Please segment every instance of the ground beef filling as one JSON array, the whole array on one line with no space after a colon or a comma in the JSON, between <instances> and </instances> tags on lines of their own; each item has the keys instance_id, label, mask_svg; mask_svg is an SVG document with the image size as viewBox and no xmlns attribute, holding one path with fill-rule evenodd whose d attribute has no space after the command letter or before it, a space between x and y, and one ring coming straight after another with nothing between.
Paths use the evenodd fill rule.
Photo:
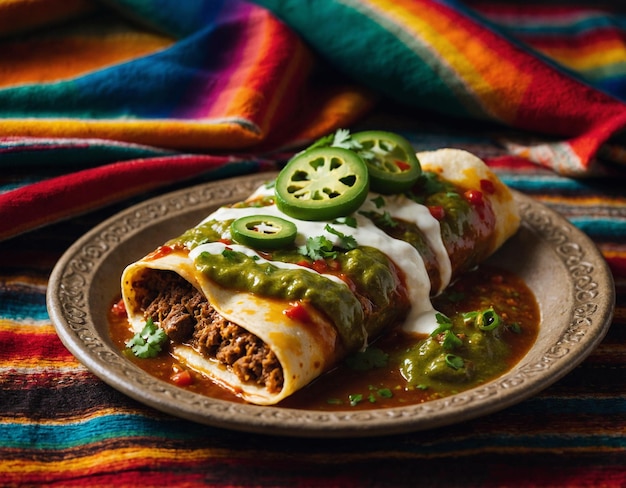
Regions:
<instances>
[{"instance_id":1,"label":"ground beef filling","mask_svg":"<svg viewBox=\"0 0 626 488\"><path fill-rule=\"evenodd\" d=\"M275 355L266 344L256 336L221 316L195 287L175 273L167 271L148 271L146 275L133 284L136 288L143 291L140 304L145 316L160 324L173 342L187 344L206 357L215 359L230 368L242 382L264 386L272 393L280 391L283 384L283 371Z\"/></svg>"}]
</instances>

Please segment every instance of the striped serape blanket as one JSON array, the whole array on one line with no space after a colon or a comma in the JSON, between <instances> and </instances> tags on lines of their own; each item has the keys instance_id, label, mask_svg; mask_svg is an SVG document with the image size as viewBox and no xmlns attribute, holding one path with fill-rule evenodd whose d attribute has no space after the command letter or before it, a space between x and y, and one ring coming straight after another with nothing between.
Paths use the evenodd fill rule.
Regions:
<instances>
[{"instance_id":1,"label":"striped serape blanket","mask_svg":"<svg viewBox=\"0 0 626 488\"><path fill-rule=\"evenodd\" d=\"M626 121L626 14L608 3L399 0L204 0L0 0L0 486L355 486L624 486L626 482L626 204L623 129ZM605 339L578 368L540 394L496 414L429 431L366 439L294 439L235 432L184 421L144 406L103 383L65 349L51 324L45 301L47 281L54 264L72 242L105 218L135 202L186 185L279 167L293 152L315 138L340 127L388 129L403 133L420 151L450 146L466 149L485 159L507 184L558 211L594 239L616 279L617 302L613 323Z\"/></svg>"},{"instance_id":2,"label":"striped serape blanket","mask_svg":"<svg viewBox=\"0 0 626 488\"><path fill-rule=\"evenodd\" d=\"M103 2L48 0L0 1L2 55L0 64L0 239L178 181L201 177L217 177L264 168L282 154L338 127L349 128L373 107L395 103L411 109L414 117L428 120L436 116L488 125L493 130L517 130L520 134L500 139L508 157L532 161L566 175L577 176L622 169L623 149L616 135L626 121L626 112L622 97L624 48L619 43L622 25L610 12L572 7L527 6L521 11L496 4L467 4L425 0L362 0L313 2L288 1L110 0ZM584 44L584 51L569 47Z\"/></svg>"}]
</instances>

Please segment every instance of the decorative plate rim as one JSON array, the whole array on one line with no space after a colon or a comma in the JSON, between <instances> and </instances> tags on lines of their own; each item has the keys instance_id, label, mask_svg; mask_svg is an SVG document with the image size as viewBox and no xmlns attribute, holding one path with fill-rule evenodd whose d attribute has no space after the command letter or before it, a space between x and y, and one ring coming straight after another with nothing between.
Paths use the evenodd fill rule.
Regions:
<instances>
[{"instance_id":1,"label":"decorative plate rim","mask_svg":"<svg viewBox=\"0 0 626 488\"><path fill-rule=\"evenodd\" d=\"M573 305L559 323L560 334L539 352L539 357L531 361L523 360L502 376L481 386L444 398L410 406L371 410L335 411L300 410L242 404L211 398L181 389L153 377L125 359L111 343L106 330L106 315L98 314L93 305L112 301L116 295L104 296L106 290L98 290L94 280L107 273L105 267L122 267L143 254L131 257L127 246L146 235L158 233L158 226L200 212L207 214L215 207L243 199L262 183L273 177L276 173L258 173L250 175L205 183L150 199L117 213L79 238L61 257L51 273L46 297L49 315L62 342L86 368L114 388L146 405L181 418L212 426L256 433L305 437L354 437L392 434L429 429L451 424L496 412L532 396L561 378L584 360L604 337L611 323L615 300L614 284L608 265L593 242L581 231L556 212L518 192L513 191L529 239L549 248L567 276L568 295ZM146 243L145 253L174 236L165 234L160 241Z\"/></svg>"}]
</instances>

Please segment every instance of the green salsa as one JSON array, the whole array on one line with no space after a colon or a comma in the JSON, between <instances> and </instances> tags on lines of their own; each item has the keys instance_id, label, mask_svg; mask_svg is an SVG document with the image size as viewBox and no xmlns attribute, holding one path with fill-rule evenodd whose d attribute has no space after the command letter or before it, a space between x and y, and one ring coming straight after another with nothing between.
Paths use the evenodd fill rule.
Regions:
<instances>
[{"instance_id":1,"label":"green salsa","mask_svg":"<svg viewBox=\"0 0 626 488\"><path fill-rule=\"evenodd\" d=\"M444 387L452 390L462 384L480 383L503 372L506 367L506 359L511 349L501 336L508 325L503 324L492 330L481 330L473 320L464 320L464 314L458 313L450 318L450 328L432 335L399 354L393 359L399 364L400 372L409 385L423 388Z\"/></svg>"},{"instance_id":2,"label":"green salsa","mask_svg":"<svg viewBox=\"0 0 626 488\"><path fill-rule=\"evenodd\" d=\"M351 350L360 348L369 336L378 335L385 324L394 323L403 308L389 306L397 295L398 278L393 271L387 258L382 252L370 247L360 247L337 255L338 269L349 277L357 292L371 301L376 312L365 318L359 298L346 286L305 269L285 269L267 262L260 262L240 252L228 251L219 254L201 253L196 260L196 267L209 278L224 287L247 291L263 296L309 302L319 310L323 310L334 322L344 345ZM303 259L296 252L283 252L274 255L273 259L289 262Z\"/></svg>"},{"instance_id":3,"label":"green salsa","mask_svg":"<svg viewBox=\"0 0 626 488\"><path fill-rule=\"evenodd\" d=\"M351 355L338 367L283 401L280 405L289 408L331 410L388 408L419 403L444 397L485 384L507 372L525 355L536 339L539 325L539 310L534 296L522 280L514 274L493 268L481 267L464 275L433 301L435 307L450 319L451 327L443 326L431 336L414 336L403 333L399 328L392 329L364 351ZM483 311L493 308L500 319L498 326L490 330L481 330L474 320L465 321L463 317L476 311ZM453 334L459 341L449 337Z\"/></svg>"},{"instance_id":4,"label":"green salsa","mask_svg":"<svg viewBox=\"0 0 626 488\"><path fill-rule=\"evenodd\" d=\"M324 310L334 321L345 345L351 348L364 342L361 325L363 321L363 312L357 299L347 287L305 269L284 269L267 262L259 263L243 253L230 251L221 254L201 253L196 260L196 267L211 280L224 287L248 291L263 296L310 302L319 310Z\"/></svg>"}]
</instances>

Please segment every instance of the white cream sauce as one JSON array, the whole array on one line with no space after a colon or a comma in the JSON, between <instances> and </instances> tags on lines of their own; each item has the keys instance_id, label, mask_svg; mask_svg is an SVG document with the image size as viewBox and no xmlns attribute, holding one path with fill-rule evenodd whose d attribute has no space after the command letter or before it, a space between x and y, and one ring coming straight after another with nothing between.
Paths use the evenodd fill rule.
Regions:
<instances>
[{"instance_id":1,"label":"white cream sauce","mask_svg":"<svg viewBox=\"0 0 626 488\"><path fill-rule=\"evenodd\" d=\"M358 245L374 247L389 256L404 273L411 306L411 310L403 325L404 331L418 333L429 333L437 327L435 312L430 299L430 280L427 274L423 259L417 250L407 242L392 238L373 224L371 220L357 212L352 215L357 221L357 227L353 228L343 224L329 223L334 229L355 238ZM449 284L451 273L450 260L442 241L439 223L425 206L418 204L403 196L382 196L385 203L383 207L377 208L374 201L380 196L372 192L360 210L382 212L387 211L393 217L415 224L424 234L429 245L436 255L443 289ZM291 221L296 225L298 232L295 244L302 247L308 238L322 235L335 244L339 244L339 237L325 230L328 221L306 221L292 218L284 214L274 205L263 207L233 208L221 207L204 220L229 220L252 215L272 215ZM190 256L194 261L201 252L220 253L226 248L224 244L217 242L198 246L190 252ZM274 190L263 185L250 198L273 195ZM270 261L276 267L306 269L312 272L317 271L289 263ZM247 247L236 245L228 245L231 249L243 252L249 256L258 255ZM341 282L339 278L324 273L325 277ZM268 262L259 256L258 262Z\"/></svg>"}]
</instances>

